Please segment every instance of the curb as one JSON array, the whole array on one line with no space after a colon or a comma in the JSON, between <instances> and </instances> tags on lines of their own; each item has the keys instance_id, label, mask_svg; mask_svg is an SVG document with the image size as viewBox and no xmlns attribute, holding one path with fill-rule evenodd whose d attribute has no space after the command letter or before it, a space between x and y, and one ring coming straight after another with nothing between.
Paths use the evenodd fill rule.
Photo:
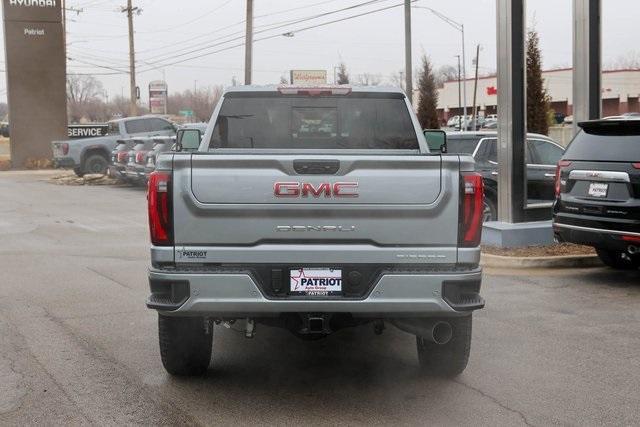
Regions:
<instances>
[{"instance_id":1,"label":"curb","mask_svg":"<svg viewBox=\"0 0 640 427\"><path fill-rule=\"evenodd\" d=\"M579 255L561 256L539 257L514 257L494 255L482 253L480 266L488 268L579 268L600 267L604 265L600 260L597 255Z\"/></svg>"}]
</instances>

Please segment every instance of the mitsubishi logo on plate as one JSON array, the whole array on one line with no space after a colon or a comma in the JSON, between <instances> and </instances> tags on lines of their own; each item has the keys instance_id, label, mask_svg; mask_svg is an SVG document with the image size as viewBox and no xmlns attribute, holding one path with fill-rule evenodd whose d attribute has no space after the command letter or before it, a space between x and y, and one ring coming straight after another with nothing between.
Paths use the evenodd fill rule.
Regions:
<instances>
[{"instance_id":1,"label":"mitsubishi logo on plate","mask_svg":"<svg viewBox=\"0 0 640 427\"><path fill-rule=\"evenodd\" d=\"M323 183L317 184L302 182L276 182L274 185L274 196L281 198L305 198L309 197L320 198L355 198L360 196L357 191L359 184L356 182L349 182Z\"/></svg>"}]
</instances>

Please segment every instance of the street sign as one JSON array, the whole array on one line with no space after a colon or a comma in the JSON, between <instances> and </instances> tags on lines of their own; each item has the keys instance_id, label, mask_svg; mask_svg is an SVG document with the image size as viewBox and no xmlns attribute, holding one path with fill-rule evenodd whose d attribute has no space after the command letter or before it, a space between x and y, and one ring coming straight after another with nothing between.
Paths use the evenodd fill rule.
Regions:
<instances>
[{"instance_id":1,"label":"street sign","mask_svg":"<svg viewBox=\"0 0 640 427\"><path fill-rule=\"evenodd\" d=\"M290 74L291 84L296 85L327 85L327 70L291 70Z\"/></svg>"},{"instance_id":2,"label":"street sign","mask_svg":"<svg viewBox=\"0 0 640 427\"><path fill-rule=\"evenodd\" d=\"M180 110L179 113L181 116L190 117L194 116L194 112L191 110Z\"/></svg>"},{"instance_id":3,"label":"street sign","mask_svg":"<svg viewBox=\"0 0 640 427\"><path fill-rule=\"evenodd\" d=\"M167 109L168 87L165 81L154 81L149 84L149 109L152 114L167 114Z\"/></svg>"}]
</instances>

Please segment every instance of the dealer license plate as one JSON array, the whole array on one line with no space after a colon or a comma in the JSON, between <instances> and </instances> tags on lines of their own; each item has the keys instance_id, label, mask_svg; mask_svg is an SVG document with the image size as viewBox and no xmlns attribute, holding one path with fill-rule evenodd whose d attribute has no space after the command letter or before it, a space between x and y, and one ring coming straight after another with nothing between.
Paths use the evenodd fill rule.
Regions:
<instances>
[{"instance_id":1,"label":"dealer license plate","mask_svg":"<svg viewBox=\"0 0 640 427\"><path fill-rule=\"evenodd\" d=\"M290 270L290 295L311 296L329 296L342 295L342 270L338 269L322 268L302 268Z\"/></svg>"},{"instance_id":2,"label":"dealer license plate","mask_svg":"<svg viewBox=\"0 0 640 427\"><path fill-rule=\"evenodd\" d=\"M588 191L588 195L592 197L599 198L603 198L607 197L608 191L608 184L604 183L597 183L593 182L595 183L590 183Z\"/></svg>"}]
</instances>

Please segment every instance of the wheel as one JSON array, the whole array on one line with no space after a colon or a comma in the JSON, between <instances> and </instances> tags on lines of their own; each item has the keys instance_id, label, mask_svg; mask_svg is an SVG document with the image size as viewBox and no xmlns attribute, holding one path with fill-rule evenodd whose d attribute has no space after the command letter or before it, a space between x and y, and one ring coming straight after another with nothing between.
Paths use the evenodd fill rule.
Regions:
<instances>
[{"instance_id":1,"label":"wheel","mask_svg":"<svg viewBox=\"0 0 640 427\"><path fill-rule=\"evenodd\" d=\"M451 340L445 344L439 344L433 343L419 336L416 337L418 358L421 370L423 374L431 376L446 377L454 377L462 373L467 365L470 352L472 329L472 316L470 316L448 320L452 327L453 334Z\"/></svg>"},{"instance_id":2,"label":"wheel","mask_svg":"<svg viewBox=\"0 0 640 427\"><path fill-rule=\"evenodd\" d=\"M85 160L83 169L85 174L100 174L105 175L107 172L109 164L106 158L99 154L95 154L88 156Z\"/></svg>"},{"instance_id":3,"label":"wheel","mask_svg":"<svg viewBox=\"0 0 640 427\"><path fill-rule=\"evenodd\" d=\"M595 248L598 256L604 264L612 268L620 270L626 270L635 269L640 266L640 258L631 259L625 252L621 251L614 251Z\"/></svg>"},{"instance_id":4,"label":"wheel","mask_svg":"<svg viewBox=\"0 0 640 427\"><path fill-rule=\"evenodd\" d=\"M497 221L498 217L497 208L496 203L491 199L485 196L483 203L483 222Z\"/></svg>"},{"instance_id":5,"label":"wheel","mask_svg":"<svg viewBox=\"0 0 640 427\"><path fill-rule=\"evenodd\" d=\"M213 325L209 324L208 332L205 328L205 319L201 317L170 317L159 314L158 319L160 352L163 365L168 374L179 376L192 376L204 374L209 366L212 352Z\"/></svg>"},{"instance_id":6,"label":"wheel","mask_svg":"<svg viewBox=\"0 0 640 427\"><path fill-rule=\"evenodd\" d=\"M73 170L76 175L76 176L80 177L80 178L84 176L84 173L81 167L75 167Z\"/></svg>"}]
</instances>

